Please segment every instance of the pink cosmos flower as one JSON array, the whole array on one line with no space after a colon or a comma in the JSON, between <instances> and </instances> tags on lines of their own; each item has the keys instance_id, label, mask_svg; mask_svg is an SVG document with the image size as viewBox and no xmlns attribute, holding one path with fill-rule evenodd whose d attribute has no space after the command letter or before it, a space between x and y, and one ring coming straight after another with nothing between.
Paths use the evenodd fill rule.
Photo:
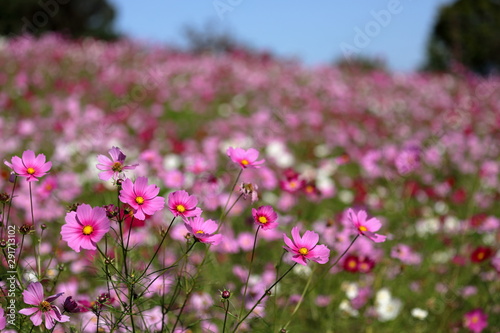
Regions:
<instances>
[{"instance_id":1,"label":"pink cosmos flower","mask_svg":"<svg viewBox=\"0 0 500 333\"><path fill-rule=\"evenodd\" d=\"M381 222L376 218L372 218L367 221L367 214L365 211L361 210L356 213L350 208L347 212L349 220L353 223L359 235L363 235L367 237L377 243L386 241L386 236L380 235L374 232L379 230L381 226Z\"/></svg>"},{"instance_id":2,"label":"pink cosmos flower","mask_svg":"<svg viewBox=\"0 0 500 333\"><path fill-rule=\"evenodd\" d=\"M249 232L243 232L237 235L237 242L241 250L245 251L249 251L252 250L254 242L254 234L253 234Z\"/></svg>"},{"instance_id":3,"label":"pink cosmos flower","mask_svg":"<svg viewBox=\"0 0 500 333\"><path fill-rule=\"evenodd\" d=\"M257 225L260 225L263 230L275 229L279 225L276 221L278 217L277 213L273 209L271 206L262 206L257 209L253 208L252 211L252 215L254 220Z\"/></svg>"},{"instance_id":4,"label":"pink cosmos flower","mask_svg":"<svg viewBox=\"0 0 500 333\"><path fill-rule=\"evenodd\" d=\"M6 324L6 317L4 315L4 311L2 307L0 307L0 330L3 330L5 328Z\"/></svg>"},{"instance_id":5,"label":"pink cosmos flower","mask_svg":"<svg viewBox=\"0 0 500 333\"><path fill-rule=\"evenodd\" d=\"M317 245L319 239L319 235L312 231L306 231L303 237L300 236L298 227L294 227L291 232L292 240L283 233L283 238L286 245L282 248L293 254L292 260L302 265L306 265L306 258L321 264L328 262L330 253L330 250L324 245Z\"/></svg>"},{"instance_id":6,"label":"pink cosmos flower","mask_svg":"<svg viewBox=\"0 0 500 333\"><path fill-rule=\"evenodd\" d=\"M301 175L294 170L292 169L288 169L284 171L284 173L285 179L281 180L279 183L281 188L285 191L292 193L298 192L304 188L306 184L305 180L301 178Z\"/></svg>"},{"instance_id":7,"label":"pink cosmos flower","mask_svg":"<svg viewBox=\"0 0 500 333\"><path fill-rule=\"evenodd\" d=\"M495 270L499 273L500 273L500 256L499 256L492 258L491 263L491 264Z\"/></svg>"},{"instance_id":8,"label":"pink cosmos flower","mask_svg":"<svg viewBox=\"0 0 500 333\"><path fill-rule=\"evenodd\" d=\"M46 158L44 154L38 154L35 158L35 153L30 150L23 151L22 158L20 158L17 156L12 157L11 163L4 161L5 165L9 167L19 176L27 178L27 181L38 181L38 178L44 176L51 169L52 163L50 162L46 162Z\"/></svg>"},{"instance_id":9,"label":"pink cosmos flower","mask_svg":"<svg viewBox=\"0 0 500 333\"><path fill-rule=\"evenodd\" d=\"M185 190L180 190L169 194L168 199L168 205L169 209L174 216L190 217L201 216L202 210L196 206L198 203L197 198L193 195L189 195Z\"/></svg>"},{"instance_id":10,"label":"pink cosmos flower","mask_svg":"<svg viewBox=\"0 0 500 333\"><path fill-rule=\"evenodd\" d=\"M411 248L411 247L405 244L398 244L392 248L391 251L391 257L394 258L401 260L404 264L413 265L417 265L421 263L421 256L417 253L414 252Z\"/></svg>"},{"instance_id":11,"label":"pink cosmos flower","mask_svg":"<svg viewBox=\"0 0 500 333\"><path fill-rule=\"evenodd\" d=\"M239 188L239 192L244 196L242 197L246 200L249 196L251 199L252 203L258 200L258 194L257 189L258 191L258 187L256 184L248 183L241 183L241 184Z\"/></svg>"},{"instance_id":12,"label":"pink cosmos flower","mask_svg":"<svg viewBox=\"0 0 500 333\"><path fill-rule=\"evenodd\" d=\"M184 219L184 223L186 228L197 240L201 242L215 245L219 244L223 236L219 234L214 234L217 230L217 225L215 221L209 219L205 221L202 217L196 215L196 217Z\"/></svg>"},{"instance_id":13,"label":"pink cosmos flower","mask_svg":"<svg viewBox=\"0 0 500 333\"><path fill-rule=\"evenodd\" d=\"M31 283L23 293L23 299L26 304L34 305L37 307L26 308L19 311L19 313L29 316L34 326L39 326L42 322L42 317L45 317L45 325L48 330L50 330L55 326L56 322L68 322L71 317L62 314L58 307L52 304L50 304L64 293L61 293L44 298L44 291L41 283L35 282L36 283Z\"/></svg>"},{"instance_id":14,"label":"pink cosmos flower","mask_svg":"<svg viewBox=\"0 0 500 333\"><path fill-rule=\"evenodd\" d=\"M111 159L103 155L98 155L97 159L99 163L96 165L97 169L102 170L99 174L99 178L104 181L106 181L110 179L119 177L121 173L125 170L135 169L139 164L125 166L124 163L126 157L121 150L117 147L112 147L109 151L110 156L111 154Z\"/></svg>"},{"instance_id":15,"label":"pink cosmos flower","mask_svg":"<svg viewBox=\"0 0 500 333\"><path fill-rule=\"evenodd\" d=\"M231 159L234 162L240 165L243 169L248 168L260 168L260 164L262 164L266 161L264 159L257 161L259 153L256 149L251 148L245 151L244 149L238 148L229 147L227 150L227 154Z\"/></svg>"},{"instance_id":16,"label":"pink cosmos flower","mask_svg":"<svg viewBox=\"0 0 500 333\"><path fill-rule=\"evenodd\" d=\"M410 146L401 151L397 156L395 162L396 167L398 171L401 175L405 175L417 169L420 165L420 157L421 153L420 148L414 146Z\"/></svg>"},{"instance_id":17,"label":"pink cosmos flower","mask_svg":"<svg viewBox=\"0 0 500 333\"><path fill-rule=\"evenodd\" d=\"M488 317L486 313L481 309L475 309L465 314L464 319L464 326L468 329L475 333L480 333L488 326L488 322L487 321Z\"/></svg>"},{"instance_id":18,"label":"pink cosmos flower","mask_svg":"<svg viewBox=\"0 0 500 333\"><path fill-rule=\"evenodd\" d=\"M134 217L140 220L145 220L146 216L144 215L152 215L156 212L164 208L165 200L163 197L158 197L159 189L156 185L153 184L148 186L148 182L147 177L138 177L134 184L130 179L126 179L122 184L122 189L119 198L122 202L130 205L134 210Z\"/></svg>"},{"instance_id":19,"label":"pink cosmos flower","mask_svg":"<svg viewBox=\"0 0 500 333\"><path fill-rule=\"evenodd\" d=\"M81 248L89 250L95 250L97 249L96 245L110 229L110 222L106 214L106 210L101 207L97 207L93 208L87 204L78 205L76 212L73 211L66 214L65 218L66 224L62 226L61 234L64 241L68 242L68 246L77 252L80 252Z\"/></svg>"}]
</instances>

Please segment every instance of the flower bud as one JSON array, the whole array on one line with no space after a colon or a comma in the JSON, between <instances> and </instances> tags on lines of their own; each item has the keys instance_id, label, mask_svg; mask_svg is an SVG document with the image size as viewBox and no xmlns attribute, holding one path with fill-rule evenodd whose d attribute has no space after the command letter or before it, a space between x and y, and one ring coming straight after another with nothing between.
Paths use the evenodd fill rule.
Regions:
<instances>
[{"instance_id":1,"label":"flower bud","mask_svg":"<svg viewBox=\"0 0 500 333\"><path fill-rule=\"evenodd\" d=\"M110 219L116 217L118 214L118 207L112 204L108 204L110 205L106 205L102 207L105 208L107 217Z\"/></svg>"},{"instance_id":2,"label":"flower bud","mask_svg":"<svg viewBox=\"0 0 500 333\"><path fill-rule=\"evenodd\" d=\"M14 172L11 172L8 180L10 183L14 183L17 176L16 175Z\"/></svg>"},{"instance_id":3,"label":"flower bud","mask_svg":"<svg viewBox=\"0 0 500 333\"><path fill-rule=\"evenodd\" d=\"M224 299L229 299L231 295L231 292L228 290L223 290L221 293L221 297Z\"/></svg>"},{"instance_id":4,"label":"flower bud","mask_svg":"<svg viewBox=\"0 0 500 333\"><path fill-rule=\"evenodd\" d=\"M72 212L72 211L76 212L77 208L80 204L81 203L76 203L69 205L67 208L67 212Z\"/></svg>"},{"instance_id":5,"label":"flower bud","mask_svg":"<svg viewBox=\"0 0 500 333\"><path fill-rule=\"evenodd\" d=\"M10 201L10 195L8 193L4 192L3 192L1 193L0 194L0 203L6 204L7 203Z\"/></svg>"},{"instance_id":6,"label":"flower bud","mask_svg":"<svg viewBox=\"0 0 500 333\"><path fill-rule=\"evenodd\" d=\"M33 225L31 224L24 224L19 228L19 232L23 235L27 235L33 232L34 230Z\"/></svg>"},{"instance_id":7,"label":"flower bud","mask_svg":"<svg viewBox=\"0 0 500 333\"><path fill-rule=\"evenodd\" d=\"M70 296L65 299L63 306L64 310L69 313L77 313L81 312L81 309L77 302L72 299L72 296Z\"/></svg>"}]
</instances>

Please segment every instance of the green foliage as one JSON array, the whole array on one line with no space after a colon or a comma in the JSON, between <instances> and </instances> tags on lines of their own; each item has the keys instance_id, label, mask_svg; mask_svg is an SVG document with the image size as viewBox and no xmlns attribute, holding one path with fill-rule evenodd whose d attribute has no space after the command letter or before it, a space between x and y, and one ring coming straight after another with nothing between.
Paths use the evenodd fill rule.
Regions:
<instances>
[{"instance_id":1,"label":"green foliage","mask_svg":"<svg viewBox=\"0 0 500 333\"><path fill-rule=\"evenodd\" d=\"M115 9L105 0L0 0L0 35L5 35L10 37L25 34L29 34L39 36L47 32L57 32L69 37L76 38L87 36L108 40L116 38L117 34L113 31L112 24L115 17Z\"/></svg>"},{"instance_id":2,"label":"green foliage","mask_svg":"<svg viewBox=\"0 0 500 333\"><path fill-rule=\"evenodd\" d=\"M500 66L500 40L497 35L500 28L500 2L492 0L458 0L452 4L442 7L439 14L428 44L427 57L427 62L423 69L430 70L451 70L455 62L462 64L473 71L482 74L498 73Z\"/></svg>"},{"instance_id":3,"label":"green foliage","mask_svg":"<svg viewBox=\"0 0 500 333\"><path fill-rule=\"evenodd\" d=\"M358 72L365 73L375 71L387 71L387 67L385 61L379 58L374 58L362 56L355 56L357 57L346 59L348 58L342 58L333 64L342 70Z\"/></svg>"}]
</instances>

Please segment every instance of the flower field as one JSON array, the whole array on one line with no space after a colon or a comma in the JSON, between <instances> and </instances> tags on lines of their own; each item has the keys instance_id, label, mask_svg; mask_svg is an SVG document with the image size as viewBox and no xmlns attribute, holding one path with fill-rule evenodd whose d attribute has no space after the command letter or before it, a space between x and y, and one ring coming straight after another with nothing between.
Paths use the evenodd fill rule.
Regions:
<instances>
[{"instance_id":1,"label":"flower field","mask_svg":"<svg viewBox=\"0 0 500 333\"><path fill-rule=\"evenodd\" d=\"M0 274L0 330L9 332L500 332L500 181L500 77L482 78L463 71L451 74L397 74L330 67L308 68L297 62L237 51L221 55L195 55L165 48L128 41L109 43L87 40L72 43L50 35L38 40L22 37L0 43L0 159L0 243L2 263Z\"/></svg>"}]
</instances>

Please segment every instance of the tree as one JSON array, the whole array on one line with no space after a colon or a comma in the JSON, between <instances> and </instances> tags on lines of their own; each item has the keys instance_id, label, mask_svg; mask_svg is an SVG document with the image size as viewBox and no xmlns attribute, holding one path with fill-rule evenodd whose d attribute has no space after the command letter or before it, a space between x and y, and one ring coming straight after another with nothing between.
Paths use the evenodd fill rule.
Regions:
<instances>
[{"instance_id":1,"label":"tree","mask_svg":"<svg viewBox=\"0 0 500 333\"><path fill-rule=\"evenodd\" d=\"M498 73L500 69L500 39L498 35L500 28L500 0L458 0L455 2L441 8L428 44L427 55L427 62L423 69L430 70L450 70L457 63L463 65L480 74L487 74Z\"/></svg>"},{"instance_id":2,"label":"tree","mask_svg":"<svg viewBox=\"0 0 500 333\"><path fill-rule=\"evenodd\" d=\"M237 39L229 33L223 31L218 28L218 25L211 22L206 22L204 27L200 28L192 26L186 26L183 31L187 44L188 50L195 53L213 53L217 54L222 53L226 53L236 49L250 50L250 47Z\"/></svg>"},{"instance_id":3,"label":"tree","mask_svg":"<svg viewBox=\"0 0 500 333\"><path fill-rule=\"evenodd\" d=\"M105 0L0 0L0 35L11 36L26 34L30 34L39 36L46 32L58 32L66 36L74 38L89 36L102 39L113 39L118 36L113 30L112 24L115 17L115 9Z\"/></svg>"},{"instance_id":4,"label":"tree","mask_svg":"<svg viewBox=\"0 0 500 333\"><path fill-rule=\"evenodd\" d=\"M381 58L365 56L358 55L351 58L346 58L344 57L334 61L333 65L337 67L342 70L362 72L381 71L387 71L387 66L385 60Z\"/></svg>"}]
</instances>

